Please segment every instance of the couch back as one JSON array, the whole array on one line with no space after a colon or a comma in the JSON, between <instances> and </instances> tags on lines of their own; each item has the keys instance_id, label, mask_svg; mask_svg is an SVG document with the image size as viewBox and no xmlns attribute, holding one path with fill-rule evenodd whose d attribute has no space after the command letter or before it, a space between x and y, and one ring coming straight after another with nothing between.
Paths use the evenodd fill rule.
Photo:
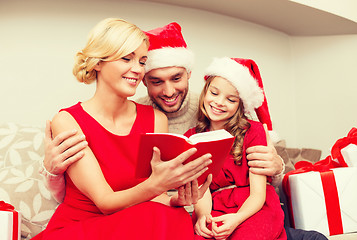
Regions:
<instances>
[{"instance_id":1,"label":"couch back","mask_svg":"<svg viewBox=\"0 0 357 240\"><path fill-rule=\"evenodd\" d=\"M55 210L57 203L52 197L50 193L45 186L39 171L40 164L44 157L44 129L39 127L28 126L11 123L0 124L0 199L14 206L17 211L22 214L21 234L23 239L29 239L37 234L44 229Z\"/></svg>"}]
</instances>

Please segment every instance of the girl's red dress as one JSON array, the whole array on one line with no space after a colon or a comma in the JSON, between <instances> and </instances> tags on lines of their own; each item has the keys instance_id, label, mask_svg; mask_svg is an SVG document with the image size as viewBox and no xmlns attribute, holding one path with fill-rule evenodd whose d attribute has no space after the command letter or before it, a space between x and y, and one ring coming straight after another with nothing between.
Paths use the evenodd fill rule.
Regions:
<instances>
[{"instance_id":1,"label":"girl's red dress","mask_svg":"<svg viewBox=\"0 0 357 240\"><path fill-rule=\"evenodd\" d=\"M64 201L57 209L45 230L33 239L68 240L131 239L143 239L160 240L175 239L180 240L194 238L192 222L190 216L184 208L174 208L155 202L147 201L109 215L103 215L93 202L78 190L66 173L66 193ZM154 113L152 107L136 104L137 114L136 119L129 134L125 136L119 136L111 133L103 127L83 109L80 103L63 110L68 112L75 118L85 135L91 149L97 158L105 178L114 191L118 191L130 188L141 182L135 176L136 158L138 151L140 133L154 132Z\"/></svg>"},{"instance_id":2,"label":"girl's red dress","mask_svg":"<svg viewBox=\"0 0 357 240\"><path fill-rule=\"evenodd\" d=\"M267 145L266 138L263 126L260 122L253 121L249 121L251 125L245 136L243 146L243 156L241 165L236 165L232 156L228 156L221 171L213 180L210 186L213 204L211 213L213 217L231 213L236 213L248 197L250 192L249 185L249 169L246 157L246 149L252 146L261 145ZM273 186L267 184L266 193L266 201L262 209L238 226L228 239L233 240L239 239L260 240L286 239L286 234L284 228L284 214L280 204L279 198ZM196 133L194 128L193 128L185 133L186 137ZM214 191L226 186L236 185L237 187L218 191ZM204 238L195 234L195 239L204 239Z\"/></svg>"}]
</instances>

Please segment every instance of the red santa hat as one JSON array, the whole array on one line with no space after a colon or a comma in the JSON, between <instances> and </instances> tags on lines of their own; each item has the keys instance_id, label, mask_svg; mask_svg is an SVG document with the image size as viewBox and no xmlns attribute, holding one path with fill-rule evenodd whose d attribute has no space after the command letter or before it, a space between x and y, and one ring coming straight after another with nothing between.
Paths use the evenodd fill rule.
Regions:
<instances>
[{"instance_id":1,"label":"red santa hat","mask_svg":"<svg viewBox=\"0 0 357 240\"><path fill-rule=\"evenodd\" d=\"M272 124L266 98L260 73L257 65L252 59L232 58L225 57L223 58L215 58L206 70L205 75L206 81L209 76L219 76L228 80L237 89L240 98L243 102L245 113L250 114L255 111L260 122L267 125L271 137L274 142L278 142L279 138L277 134L272 131Z\"/></svg>"},{"instance_id":2,"label":"red santa hat","mask_svg":"<svg viewBox=\"0 0 357 240\"><path fill-rule=\"evenodd\" d=\"M189 50L181 32L181 27L176 21L164 26L165 27L158 28L145 32L149 39L150 45L148 55L148 59L146 63L145 69L146 73L153 69L176 66L186 68L187 71L191 72L194 62L194 57L193 52Z\"/></svg>"}]
</instances>

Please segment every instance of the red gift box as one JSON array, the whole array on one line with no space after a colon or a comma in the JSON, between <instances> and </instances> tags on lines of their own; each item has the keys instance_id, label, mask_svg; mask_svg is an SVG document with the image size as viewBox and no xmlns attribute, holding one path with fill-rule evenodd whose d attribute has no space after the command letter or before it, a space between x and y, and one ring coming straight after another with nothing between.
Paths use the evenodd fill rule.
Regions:
<instances>
[{"instance_id":1,"label":"red gift box","mask_svg":"<svg viewBox=\"0 0 357 240\"><path fill-rule=\"evenodd\" d=\"M6 240L20 240L21 238L21 233L20 229L21 225L21 214L20 214L16 211L15 210L13 206L3 201L0 201L0 225L1 239Z\"/></svg>"}]
</instances>

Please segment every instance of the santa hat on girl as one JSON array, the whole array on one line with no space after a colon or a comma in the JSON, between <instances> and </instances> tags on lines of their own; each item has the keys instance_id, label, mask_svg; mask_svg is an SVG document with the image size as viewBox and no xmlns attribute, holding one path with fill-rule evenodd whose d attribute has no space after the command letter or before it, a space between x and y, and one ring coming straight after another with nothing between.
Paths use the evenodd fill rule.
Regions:
<instances>
[{"instance_id":1,"label":"santa hat on girl","mask_svg":"<svg viewBox=\"0 0 357 240\"><path fill-rule=\"evenodd\" d=\"M223 58L215 58L206 70L205 73L205 81L211 76L219 76L228 80L238 90L240 98L243 102L245 113L251 114L255 111L260 122L267 125L271 139L276 143L280 140L276 132L272 131L272 124L266 98L264 91L263 84L257 64L252 59L232 58L225 57Z\"/></svg>"},{"instance_id":2,"label":"santa hat on girl","mask_svg":"<svg viewBox=\"0 0 357 240\"><path fill-rule=\"evenodd\" d=\"M146 73L153 69L176 66L180 67L184 67L189 72L191 71L194 63L194 57L193 52L189 50L181 32L181 27L176 21L164 26L165 27L158 28L145 32L149 39L150 45L148 55L148 59L146 63L145 69Z\"/></svg>"}]
</instances>

